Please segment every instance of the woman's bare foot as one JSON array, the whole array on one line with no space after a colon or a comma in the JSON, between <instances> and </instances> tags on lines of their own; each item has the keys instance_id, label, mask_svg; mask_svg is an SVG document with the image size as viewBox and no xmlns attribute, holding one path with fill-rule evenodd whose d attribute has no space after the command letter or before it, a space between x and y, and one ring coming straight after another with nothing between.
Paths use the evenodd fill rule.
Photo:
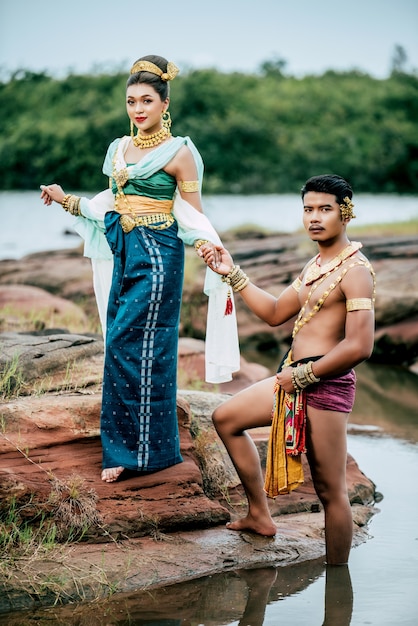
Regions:
<instances>
[{"instance_id":1,"label":"woman's bare foot","mask_svg":"<svg viewBox=\"0 0 418 626\"><path fill-rule=\"evenodd\" d=\"M271 519L267 518L259 519L255 519L249 514L245 517L237 520L226 524L228 530L241 531L248 531L253 532L259 534L263 536L271 537L275 536L277 532L277 528Z\"/></svg>"},{"instance_id":2,"label":"woman's bare foot","mask_svg":"<svg viewBox=\"0 0 418 626\"><path fill-rule=\"evenodd\" d=\"M126 468L124 468L120 466L119 467L109 468L103 469L101 476L102 480L109 483L117 481L120 476L124 470Z\"/></svg>"}]
</instances>

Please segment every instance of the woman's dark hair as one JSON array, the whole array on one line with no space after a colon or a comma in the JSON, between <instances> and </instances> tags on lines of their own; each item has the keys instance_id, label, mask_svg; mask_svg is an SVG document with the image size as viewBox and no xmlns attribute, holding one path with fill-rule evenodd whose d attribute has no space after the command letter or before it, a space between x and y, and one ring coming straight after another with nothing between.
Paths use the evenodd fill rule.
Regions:
<instances>
[{"instance_id":1,"label":"woman's dark hair","mask_svg":"<svg viewBox=\"0 0 418 626\"><path fill-rule=\"evenodd\" d=\"M146 83L153 87L163 102L169 95L169 86L168 81L164 81L157 75L147 71L141 71L130 75L127 81L126 87L136 84ZM148 61L153 63L160 68L165 73L167 70L168 61L163 57L156 55L148 55L142 57L136 61L133 65L139 61Z\"/></svg>"},{"instance_id":2,"label":"woman's dark hair","mask_svg":"<svg viewBox=\"0 0 418 626\"><path fill-rule=\"evenodd\" d=\"M301 189L301 195L303 199L305 195L309 191L327 193L335 195L338 203L341 204L347 196L351 199L353 195L352 189L349 183L343 178L337 175L328 174L311 177Z\"/></svg>"}]
</instances>

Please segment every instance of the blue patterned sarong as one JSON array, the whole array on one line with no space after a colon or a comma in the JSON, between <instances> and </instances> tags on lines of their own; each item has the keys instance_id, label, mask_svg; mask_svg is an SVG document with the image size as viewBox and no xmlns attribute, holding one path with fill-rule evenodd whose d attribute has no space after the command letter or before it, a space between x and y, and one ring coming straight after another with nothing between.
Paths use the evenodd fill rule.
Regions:
<instances>
[{"instance_id":1,"label":"blue patterned sarong","mask_svg":"<svg viewBox=\"0 0 418 626\"><path fill-rule=\"evenodd\" d=\"M162 469L182 461L178 428L176 398L178 335L184 268L184 245L177 235L177 223L162 230L136 226L130 233L124 233L119 223L120 214L110 211L105 218L106 236L114 255L114 270L108 308L101 422L101 433L103 452L103 468L118 467L145 473Z\"/></svg>"}]
</instances>

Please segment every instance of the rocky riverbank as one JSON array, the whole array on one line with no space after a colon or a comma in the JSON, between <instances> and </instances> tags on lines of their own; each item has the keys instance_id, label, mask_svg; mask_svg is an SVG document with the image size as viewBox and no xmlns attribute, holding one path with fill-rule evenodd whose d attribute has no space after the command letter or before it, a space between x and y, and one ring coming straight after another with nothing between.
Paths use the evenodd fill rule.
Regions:
<instances>
[{"instance_id":1,"label":"rocky riverbank","mask_svg":"<svg viewBox=\"0 0 418 626\"><path fill-rule=\"evenodd\" d=\"M101 449L99 435L100 392L103 361L103 343L100 335L92 331L97 321L91 283L90 263L77 250L31 255L19 261L0 261L0 371L7 372L12 362L17 366L10 381L20 393L2 404L0 450L0 507L3 512L14 502L26 522L40 513L61 519L62 538L69 524L87 524L87 511L92 516L82 542L65 544L54 561L29 562L9 572L3 580L3 611L50 601L57 589L45 582L66 571L59 598L75 599L86 598L107 594L110 587L125 591L137 588L150 588L229 569L263 563L287 564L321 557L324 551L322 514L305 464L305 483L301 489L270 503L280 531L275 540L227 531L224 525L230 518L242 514L243 496L237 476L211 425L210 414L225 396L269 374L265 367L242 360L242 366L232 382L218 387L203 384L203 341L184 338L180 339L178 412L183 463L150 476L134 477L108 486L100 480ZM418 245L415 238L365 241L365 251L374 264L379 286L376 307L377 329L373 359L416 369L418 337ZM277 294L295 276L310 253L300 236L276 236L237 240L228 244L235 258L257 283ZM350 456L347 464L349 487L355 522L355 543L365 540L367 519L374 513L375 487ZM247 313L238 297L236 301L241 340L280 349L286 346L291 330L290 326L268 332L264 325ZM204 336L201 311L207 305L201 294L203 268L185 285L186 308L182 330L197 337ZM252 433L264 460L268 432L262 429ZM65 517L75 490L83 506L71 510L73 518ZM106 576L99 582L92 573L101 567Z\"/></svg>"},{"instance_id":2,"label":"rocky riverbank","mask_svg":"<svg viewBox=\"0 0 418 626\"><path fill-rule=\"evenodd\" d=\"M0 330L39 330L45 328L69 328L73 331L99 330L99 322L94 298L89 260L83 257L80 249L32 254L21 259L0 261ZM376 324L375 348L372 359L381 363L395 364L415 368L418 360L418 241L416 235L391 237L362 237L363 250L372 262L377 275ZM306 261L316 250L304 235L265 235L247 233L247 235L232 239L224 238L235 259L258 285L277 295L294 279ZM202 291L205 270L190 248L187 260L180 336L205 339L205 311L207 300ZM247 309L238 296L236 303L241 345L251 344L256 349L279 349L289 341L292 327L292 321L276 329L270 329Z\"/></svg>"},{"instance_id":3,"label":"rocky riverbank","mask_svg":"<svg viewBox=\"0 0 418 626\"><path fill-rule=\"evenodd\" d=\"M324 552L323 515L313 488L308 466L304 462L305 484L298 490L271 502L270 506L279 528L278 535L273 539L228 531L225 522L244 513L244 496L236 474L211 424L211 412L228 395L206 391L180 390L177 403L183 463L157 473L107 484L100 481L101 451L99 434L100 384L103 345L101 339L69 334L24 335L25 343L18 343L20 335L3 333L0 338L7 345L20 345L27 381L32 370L31 385L49 377L50 390L22 395L2 405L3 435L0 439L0 507L4 513L13 501L14 510L19 512L22 524L33 519L54 520L63 543L60 548L36 557L14 559L1 577L0 613L35 606L103 597L112 592L153 588L224 571L264 564L288 565L319 558ZM354 546L367 539L367 520L374 514L375 486L361 471L353 458L348 456L347 473L354 518ZM180 363L184 354L189 358L192 346L196 360L202 357L203 343L181 340ZM252 433L264 464L268 429L258 429ZM84 527L83 541L75 543L67 538ZM60 364L77 363L70 375ZM45 373L38 379L40 368Z\"/></svg>"}]
</instances>

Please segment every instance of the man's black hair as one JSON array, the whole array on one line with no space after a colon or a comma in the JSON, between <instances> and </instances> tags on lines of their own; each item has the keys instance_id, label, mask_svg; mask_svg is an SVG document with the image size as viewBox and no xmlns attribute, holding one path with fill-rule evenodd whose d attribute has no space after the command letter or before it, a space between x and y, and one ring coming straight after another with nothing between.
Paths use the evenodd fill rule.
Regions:
<instances>
[{"instance_id":1,"label":"man's black hair","mask_svg":"<svg viewBox=\"0 0 418 626\"><path fill-rule=\"evenodd\" d=\"M326 174L324 175L319 175L309 178L301 190L301 196L304 197L306 193L311 191L316 192L328 193L335 195L338 203L341 204L347 196L351 199L353 195L352 189L349 183L343 178L337 175L331 174Z\"/></svg>"}]
</instances>

